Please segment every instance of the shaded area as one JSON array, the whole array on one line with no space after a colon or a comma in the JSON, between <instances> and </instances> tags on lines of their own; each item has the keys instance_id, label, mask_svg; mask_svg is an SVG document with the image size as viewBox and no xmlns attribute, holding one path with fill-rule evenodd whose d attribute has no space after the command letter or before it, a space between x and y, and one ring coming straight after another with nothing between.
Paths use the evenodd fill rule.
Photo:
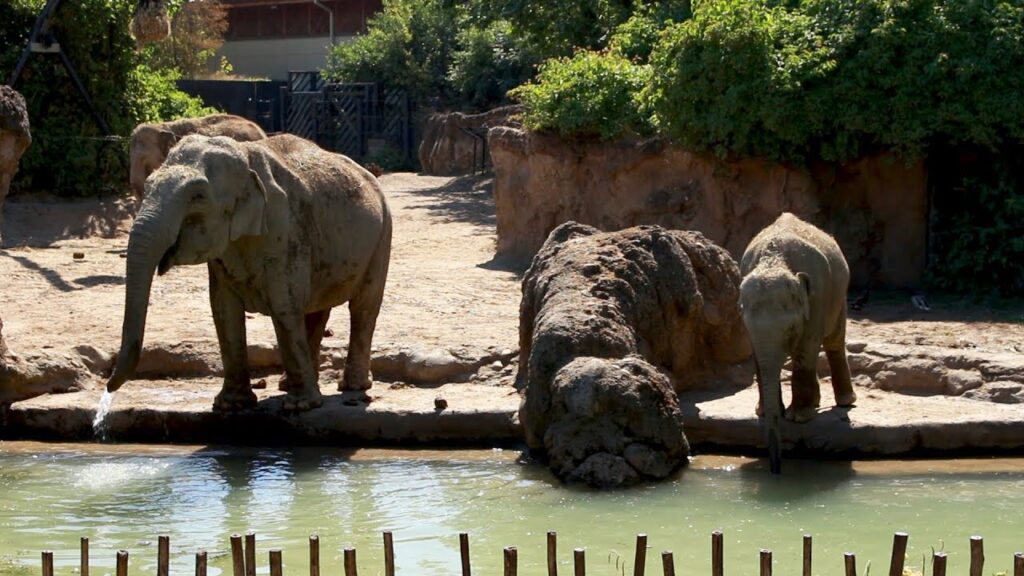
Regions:
<instances>
[{"instance_id":1,"label":"shaded area","mask_svg":"<svg viewBox=\"0 0 1024 576\"><path fill-rule=\"evenodd\" d=\"M60 273L55 270L42 266L29 258L22 256L17 256L3 250L0 255L11 259L17 262L25 268L38 273L53 287L62 292L69 292L81 289L80 287L73 286L63 279Z\"/></svg>"},{"instance_id":2,"label":"shaded area","mask_svg":"<svg viewBox=\"0 0 1024 576\"><path fill-rule=\"evenodd\" d=\"M493 227L496 221L493 194L493 174L480 174L455 177L444 184L435 188L406 190L409 194L431 201L415 206L427 210L434 216L445 222L463 222L480 226Z\"/></svg>"}]
</instances>

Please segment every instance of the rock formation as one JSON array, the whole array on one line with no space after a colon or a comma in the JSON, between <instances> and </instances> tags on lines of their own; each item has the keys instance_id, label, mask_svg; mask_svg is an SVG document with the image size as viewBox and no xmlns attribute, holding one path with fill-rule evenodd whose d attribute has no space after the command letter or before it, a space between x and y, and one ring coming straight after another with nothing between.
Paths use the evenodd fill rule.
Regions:
<instances>
[{"instance_id":1,"label":"rock formation","mask_svg":"<svg viewBox=\"0 0 1024 576\"><path fill-rule=\"evenodd\" d=\"M66 392L80 389L86 386L90 380L91 374L80 358L72 354L41 353L22 356L11 352L4 341L2 332L3 324L0 319L0 406L52 392Z\"/></svg>"},{"instance_id":2,"label":"rock formation","mask_svg":"<svg viewBox=\"0 0 1024 576\"><path fill-rule=\"evenodd\" d=\"M529 259L558 224L571 220L609 231L645 224L700 231L739 259L751 238L785 211L791 212L834 235L850 264L853 284L916 288L924 272L927 232L927 173L922 162L911 163L883 154L840 165L819 162L808 168L789 166L755 158L721 160L656 142L570 142L551 135L534 133L511 127L494 127L488 133L488 145L495 172L494 188L499 256Z\"/></svg>"},{"instance_id":3,"label":"rock formation","mask_svg":"<svg viewBox=\"0 0 1024 576\"><path fill-rule=\"evenodd\" d=\"M657 226L643 226L606 234L591 227L569 222L556 228L536 256L523 281L523 296L520 313L520 359L517 383L524 395L520 415L529 447L545 452L551 467L560 478L600 486L627 484L645 478L663 478L684 461L689 452L675 391L719 384L730 380L736 365L749 357L750 352L738 305L739 270L727 253L697 232L669 231ZM750 373L740 378L743 386L749 383Z\"/></svg>"},{"instance_id":4,"label":"rock formation","mask_svg":"<svg viewBox=\"0 0 1024 576\"><path fill-rule=\"evenodd\" d=\"M488 162L486 144L486 135L489 128L513 124L512 116L520 111L518 106L506 106L479 114L469 115L458 112L433 114L427 119L419 149L419 158L422 172L429 175L448 176L462 175L472 173Z\"/></svg>"},{"instance_id":5,"label":"rock formation","mask_svg":"<svg viewBox=\"0 0 1024 576\"><path fill-rule=\"evenodd\" d=\"M19 160L31 143L31 139L27 109L24 98L18 92L7 86L0 85L0 246L3 246L2 223L2 208L12 180L17 171Z\"/></svg>"}]
</instances>

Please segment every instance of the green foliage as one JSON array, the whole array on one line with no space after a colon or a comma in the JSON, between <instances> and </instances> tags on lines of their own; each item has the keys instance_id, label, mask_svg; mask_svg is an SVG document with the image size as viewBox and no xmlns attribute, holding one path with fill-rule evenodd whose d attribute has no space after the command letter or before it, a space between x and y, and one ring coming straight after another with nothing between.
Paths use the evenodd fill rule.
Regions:
<instances>
[{"instance_id":1,"label":"green foliage","mask_svg":"<svg viewBox=\"0 0 1024 576\"><path fill-rule=\"evenodd\" d=\"M522 39L516 37L510 23L505 20L497 20L484 27L467 26L460 29L457 39L458 48L454 53L448 77L453 93L458 100L473 108L480 109L486 108L505 99L506 93L531 77L535 66L535 57Z\"/></svg>"},{"instance_id":2,"label":"green foliage","mask_svg":"<svg viewBox=\"0 0 1024 576\"><path fill-rule=\"evenodd\" d=\"M509 93L524 105L523 123L532 130L551 130L565 137L596 137L607 139L646 133L648 128L636 102L637 95L648 79L649 67L634 64L626 58L614 53L581 51L572 57L550 60L543 64L535 81L521 86Z\"/></svg>"},{"instance_id":3,"label":"green foliage","mask_svg":"<svg viewBox=\"0 0 1024 576\"><path fill-rule=\"evenodd\" d=\"M930 262L929 271L932 283L943 289L985 296L1012 296L1024 293L1024 187L1024 151L1017 147L1011 152L984 158L984 170L957 180L959 185L950 187L945 196L936 199L938 220L934 226L936 254L941 255Z\"/></svg>"},{"instance_id":4,"label":"green foliage","mask_svg":"<svg viewBox=\"0 0 1024 576\"><path fill-rule=\"evenodd\" d=\"M956 142L992 146L1024 134L1024 4L1016 1L908 0L810 0L782 3L759 0L703 0L696 5L693 20L666 29L650 60L655 70L642 98L659 131L692 148L727 154L752 154L787 160L821 159L844 160L884 147L914 156L924 153L932 142Z\"/></svg>"},{"instance_id":5,"label":"green foliage","mask_svg":"<svg viewBox=\"0 0 1024 576\"><path fill-rule=\"evenodd\" d=\"M629 19L638 2L631 0L505 0L497 3L502 14L508 18L517 30L542 58L571 56L577 49L600 49L606 47L614 29Z\"/></svg>"},{"instance_id":6,"label":"green foliage","mask_svg":"<svg viewBox=\"0 0 1024 576\"><path fill-rule=\"evenodd\" d=\"M28 101L33 143L22 160L15 186L72 195L91 195L106 191L122 192L127 175L127 142L106 139L56 56L33 54L16 87ZM139 121L165 119L198 111L198 102L177 91L168 72L155 73L141 65L142 55L137 53L128 29L135 3L122 0L91 0L87 2L64 2L53 19L56 36L76 69L98 112L115 135L128 136ZM0 68L6 75L11 71L22 50L44 0L11 0L0 3Z\"/></svg>"},{"instance_id":7,"label":"green foliage","mask_svg":"<svg viewBox=\"0 0 1024 576\"><path fill-rule=\"evenodd\" d=\"M137 117L139 122L158 122L172 119L202 116L215 113L216 109L204 106L202 100L178 90L175 83L182 74L174 69L152 70L147 64L140 64L132 72L132 80L139 88L139 112Z\"/></svg>"},{"instance_id":8,"label":"green foliage","mask_svg":"<svg viewBox=\"0 0 1024 576\"><path fill-rule=\"evenodd\" d=\"M381 82L389 86L404 88L416 99L423 100L435 97L446 98L450 91L446 81L454 47L456 10L446 6L444 0L385 0L383 10L369 19L367 32L350 42L341 44L333 49L324 73L329 79L348 82Z\"/></svg>"},{"instance_id":9,"label":"green foliage","mask_svg":"<svg viewBox=\"0 0 1024 576\"><path fill-rule=\"evenodd\" d=\"M612 51L638 63L646 63L660 36L660 32L670 24L684 21L691 17L691 2L687 0L662 0L664 1L643 4L624 22L616 28L611 38L609 46Z\"/></svg>"}]
</instances>

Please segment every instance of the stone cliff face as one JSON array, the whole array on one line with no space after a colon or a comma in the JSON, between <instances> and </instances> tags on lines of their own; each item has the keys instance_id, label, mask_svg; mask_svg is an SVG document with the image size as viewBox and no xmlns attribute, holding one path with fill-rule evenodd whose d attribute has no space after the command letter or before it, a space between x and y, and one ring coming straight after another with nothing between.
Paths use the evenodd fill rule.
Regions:
<instances>
[{"instance_id":1,"label":"stone cliff face","mask_svg":"<svg viewBox=\"0 0 1024 576\"><path fill-rule=\"evenodd\" d=\"M479 114L469 115L458 112L433 114L426 121L418 153L422 172L429 175L450 176L469 174L479 170L487 160L486 141L487 131L494 126L515 125L513 116L520 111L518 106L507 106Z\"/></svg>"},{"instance_id":2,"label":"stone cliff face","mask_svg":"<svg viewBox=\"0 0 1024 576\"><path fill-rule=\"evenodd\" d=\"M835 235L850 264L854 283L914 288L922 278L926 255L927 207L927 176L922 162L908 164L889 155L874 156L842 165L819 164L804 169L757 159L721 160L657 143L618 143L574 142L501 125L488 131L489 148L494 166L499 256L527 259L538 250L549 232L568 219L609 231L644 224L699 231L738 258L751 238L783 212L790 211Z\"/></svg>"}]
</instances>

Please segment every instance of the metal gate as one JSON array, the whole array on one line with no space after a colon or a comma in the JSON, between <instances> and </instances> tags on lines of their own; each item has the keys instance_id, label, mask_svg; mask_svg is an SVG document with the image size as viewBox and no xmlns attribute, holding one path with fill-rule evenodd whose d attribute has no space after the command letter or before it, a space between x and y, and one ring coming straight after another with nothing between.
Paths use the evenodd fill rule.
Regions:
<instances>
[{"instance_id":1,"label":"metal gate","mask_svg":"<svg viewBox=\"0 0 1024 576\"><path fill-rule=\"evenodd\" d=\"M281 99L288 110L282 115L286 120L286 131L316 142L326 149L344 154L360 162L373 161L385 156L411 166L414 158L412 131L412 105L406 91L384 88L378 83L323 83L317 73L291 73L287 95Z\"/></svg>"}]
</instances>

